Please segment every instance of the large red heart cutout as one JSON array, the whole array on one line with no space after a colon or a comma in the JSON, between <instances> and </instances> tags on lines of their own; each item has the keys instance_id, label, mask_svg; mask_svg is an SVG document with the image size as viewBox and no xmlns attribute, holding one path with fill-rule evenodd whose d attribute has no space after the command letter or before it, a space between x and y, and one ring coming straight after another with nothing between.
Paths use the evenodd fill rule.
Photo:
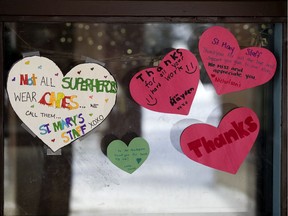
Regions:
<instances>
[{"instance_id":1,"label":"large red heart cutout","mask_svg":"<svg viewBox=\"0 0 288 216\"><path fill-rule=\"evenodd\" d=\"M144 69L134 75L130 82L130 86L129 86L131 95L136 102L147 109L159 112L178 114L186 115L188 114L197 89L200 75L197 58L189 51L184 49L178 49L170 52L163 58L158 67Z\"/></svg>"},{"instance_id":2,"label":"large red heart cutout","mask_svg":"<svg viewBox=\"0 0 288 216\"><path fill-rule=\"evenodd\" d=\"M201 36L199 43L199 51L205 68L214 86L216 91L219 95L242 90L258 86L268 82L275 74L277 63L274 55L267 49L259 47L249 47L241 50L236 39L232 33L225 28L218 26L214 26L205 31Z\"/></svg>"},{"instance_id":3,"label":"large red heart cutout","mask_svg":"<svg viewBox=\"0 0 288 216\"><path fill-rule=\"evenodd\" d=\"M224 116L217 128L208 124L200 123L191 125L184 130L180 138L180 142L183 153L192 160L212 168L234 174L236 173L252 147L258 135L260 124L257 116L250 108L236 108Z\"/></svg>"}]
</instances>

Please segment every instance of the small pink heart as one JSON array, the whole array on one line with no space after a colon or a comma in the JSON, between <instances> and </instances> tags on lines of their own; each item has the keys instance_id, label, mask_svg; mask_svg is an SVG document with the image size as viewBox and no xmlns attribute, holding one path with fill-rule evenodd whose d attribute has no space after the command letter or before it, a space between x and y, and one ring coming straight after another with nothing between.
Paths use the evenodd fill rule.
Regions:
<instances>
[{"instance_id":1,"label":"small pink heart","mask_svg":"<svg viewBox=\"0 0 288 216\"><path fill-rule=\"evenodd\" d=\"M217 128L208 124L200 123L191 125L185 129L181 135L180 142L183 153L192 160L212 168L234 174L236 173L252 147L258 135L260 125L258 117L251 109L245 108L236 108L225 115Z\"/></svg>"},{"instance_id":2,"label":"small pink heart","mask_svg":"<svg viewBox=\"0 0 288 216\"><path fill-rule=\"evenodd\" d=\"M225 28L218 26L208 28L202 35L199 42L199 51L205 68L214 86L216 91L219 95L242 90L258 86L268 82L275 74L277 64L275 56L268 49L257 47L249 47L241 50L236 39L232 33Z\"/></svg>"},{"instance_id":3,"label":"small pink heart","mask_svg":"<svg viewBox=\"0 0 288 216\"><path fill-rule=\"evenodd\" d=\"M131 95L136 102L147 109L159 112L178 114L186 115L188 114L197 89L200 75L197 58L189 51L184 49L178 49L170 52L163 58L158 67L144 69L134 75L129 86Z\"/></svg>"}]
</instances>

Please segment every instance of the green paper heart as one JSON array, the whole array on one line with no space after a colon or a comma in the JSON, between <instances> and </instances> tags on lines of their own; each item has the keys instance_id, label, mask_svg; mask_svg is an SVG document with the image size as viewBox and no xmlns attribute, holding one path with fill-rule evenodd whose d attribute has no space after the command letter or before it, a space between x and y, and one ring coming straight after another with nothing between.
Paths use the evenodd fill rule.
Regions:
<instances>
[{"instance_id":1,"label":"green paper heart","mask_svg":"<svg viewBox=\"0 0 288 216\"><path fill-rule=\"evenodd\" d=\"M115 140L110 143L107 149L107 155L110 161L119 168L126 172L127 172L131 174L141 166L147 158L149 154L149 146L147 142L142 138L138 137L136 138L135 138L130 142L128 146L122 141L120 140Z\"/></svg>"}]
</instances>

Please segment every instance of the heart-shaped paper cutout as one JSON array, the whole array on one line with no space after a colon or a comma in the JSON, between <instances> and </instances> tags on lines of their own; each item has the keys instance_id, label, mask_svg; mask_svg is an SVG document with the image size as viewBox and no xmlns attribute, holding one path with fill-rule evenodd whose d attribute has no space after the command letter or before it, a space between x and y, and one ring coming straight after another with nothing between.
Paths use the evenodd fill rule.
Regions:
<instances>
[{"instance_id":1,"label":"heart-shaped paper cutout","mask_svg":"<svg viewBox=\"0 0 288 216\"><path fill-rule=\"evenodd\" d=\"M249 47L241 50L235 37L229 30L219 26L215 26L208 29L202 34L199 43L199 51L205 68L214 86L216 91L219 95L242 90L258 86L268 82L275 74L277 63L274 55L268 49L257 47Z\"/></svg>"},{"instance_id":2,"label":"heart-shaped paper cutout","mask_svg":"<svg viewBox=\"0 0 288 216\"><path fill-rule=\"evenodd\" d=\"M71 69L64 78L61 71L54 62L44 57L35 56L25 58L16 63L10 71L7 84L8 95L12 106L19 117L31 130L36 135L55 152L57 150L89 132L101 123L108 115L115 104L117 89L117 84L111 74L103 67L94 63L88 63L80 64ZM93 72L89 69L92 67L96 69ZM81 76L77 73L81 70ZM88 97L93 95L95 99ZM41 65L41 69L37 68Z\"/></svg>"},{"instance_id":3,"label":"heart-shaped paper cutout","mask_svg":"<svg viewBox=\"0 0 288 216\"><path fill-rule=\"evenodd\" d=\"M193 124L199 123L203 123L202 122L196 119L182 119L174 124L170 131L170 140L173 146L178 152L183 153L182 148L181 150L180 139L181 135L184 129Z\"/></svg>"},{"instance_id":4,"label":"heart-shaped paper cutout","mask_svg":"<svg viewBox=\"0 0 288 216\"><path fill-rule=\"evenodd\" d=\"M178 49L170 52L163 58L158 67L144 69L134 75L130 83L130 91L131 95L136 102L147 109L159 112L178 114L186 115L188 114L197 89L200 73L197 59L190 51L183 49Z\"/></svg>"},{"instance_id":5,"label":"heart-shaped paper cutout","mask_svg":"<svg viewBox=\"0 0 288 216\"><path fill-rule=\"evenodd\" d=\"M149 147L148 143L144 139L140 137L137 137L132 140L131 141L128 146L122 141L120 140L115 140L110 143L107 149L107 155L110 161L119 168L126 172L131 174L141 166L147 158L149 154Z\"/></svg>"},{"instance_id":6,"label":"heart-shaped paper cutout","mask_svg":"<svg viewBox=\"0 0 288 216\"><path fill-rule=\"evenodd\" d=\"M245 108L236 108L224 116L217 128L213 126L204 123L198 124L194 124L186 128L182 133L180 143L184 154L192 160L215 169L234 174L236 173L252 147L258 135L260 124L257 116L251 109Z\"/></svg>"}]
</instances>

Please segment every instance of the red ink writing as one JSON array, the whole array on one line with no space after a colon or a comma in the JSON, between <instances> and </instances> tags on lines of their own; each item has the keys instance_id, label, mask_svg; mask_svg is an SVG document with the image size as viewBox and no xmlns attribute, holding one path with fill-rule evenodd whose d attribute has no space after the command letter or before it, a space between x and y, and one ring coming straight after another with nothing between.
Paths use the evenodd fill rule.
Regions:
<instances>
[{"instance_id":1,"label":"red ink writing","mask_svg":"<svg viewBox=\"0 0 288 216\"><path fill-rule=\"evenodd\" d=\"M254 51L253 49L248 48L246 53L244 54L254 57L259 58L262 53L263 52L258 51Z\"/></svg>"},{"instance_id":2,"label":"red ink writing","mask_svg":"<svg viewBox=\"0 0 288 216\"><path fill-rule=\"evenodd\" d=\"M24 74L20 74L20 85L28 85L32 86L31 85L35 86L36 84L37 76L36 78L35 74L32 74L32 78L31 76L29 79L28 74L22 75Z\"/></svg>"},{"instance_id":3,"label":"red ink writing","mask_svg":"<svg viewBox=\"0 0 288 216\"><path fill-rule=\"evenodd\" d=\"M232 144L238 140L250 136L250 134L256 131L258 127L251 116L249 116L243 121L241 121L237 123L234 121L230 123L232 127L224 133L220 133L217 137L208 140L204 136L191 142L187 143L187 145L190 151L193 151L198 158L202 157L204 151L208 154L212 153L212 152L217 150L217 149L229 144Z\"/></svg>"}]
</instances>

